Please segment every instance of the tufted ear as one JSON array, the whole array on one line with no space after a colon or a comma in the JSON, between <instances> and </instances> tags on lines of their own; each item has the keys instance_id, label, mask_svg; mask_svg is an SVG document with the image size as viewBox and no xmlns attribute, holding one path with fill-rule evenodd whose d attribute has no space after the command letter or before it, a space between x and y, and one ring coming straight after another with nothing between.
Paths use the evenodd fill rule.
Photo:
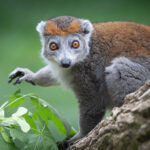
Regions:
<instances>
[{"instance_id":1,"label":"tufted ear","mask_svg":"<svg viewBox=\"0 0 150 150\"><path fill-rule=\"evenodd\" d=\"M83 33L86 35L91 35L92 31L93 31L93 27L92 23L88 20L80 19L81 28Z\"/></svg>"},{"instance_id":2,"label":"tufted ear","mask_svg":"<svg viewBox=\"0 0 150 150\"><path fill-rule=\"evenodd\" d=\"M47 21L41 21L41 22L37 24L36 29L39 33L41 35L45 34L44 33L46 22Z\"/></svg>"}]
</instances>

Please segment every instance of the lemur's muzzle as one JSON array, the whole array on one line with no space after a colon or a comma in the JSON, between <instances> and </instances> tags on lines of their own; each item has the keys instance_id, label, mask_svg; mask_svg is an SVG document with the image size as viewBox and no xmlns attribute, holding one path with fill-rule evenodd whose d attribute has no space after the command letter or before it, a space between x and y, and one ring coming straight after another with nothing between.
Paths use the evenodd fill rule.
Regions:
<instances>
[{"instance_id":1,"label":"lemur's muzzle","mask_svg":"<svg viewBox=\"0 0 150 150\"><path fill-rule=\"evenodd\" d=\"M62 59L61 62L61 66L65 68L67 68L71 66L71 60L69 59Z\"/></svg>"}]
</instances>

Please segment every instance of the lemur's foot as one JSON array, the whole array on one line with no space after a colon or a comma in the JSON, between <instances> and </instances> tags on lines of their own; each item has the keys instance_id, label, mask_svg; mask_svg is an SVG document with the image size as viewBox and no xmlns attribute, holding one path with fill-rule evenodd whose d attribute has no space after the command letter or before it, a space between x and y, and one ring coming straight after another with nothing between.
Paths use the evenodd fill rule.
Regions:
<instances>
[{"instance_id":1,"label":"lemur's foot","mask_svg":"<svg viewBox=\"0 0 150 150\"><path fill-rule=\"evenodd\" d=\"M65 150L72 145L78 140L84 136L79 133L77 133L77 134L70 138L68 138L61 142L57 142L57 145L59 150Z\"/></svg>"},{"instance_id":2,"label":"lemur's foot","mask_svg":"<svg viewBox=\"0 0 150 150\"><path fill-rule=\"evenodd\" d=\"M11 83L16 77L16 81L13 83L14 85L19 84L24 80L34 85L36 84L31 80L33 78L33 74L29 69L21 68L16 68L15 70L10 73L8 82Z\"/></svg>"},{"instance_id":3,"label":"lemur's foot","mask_svg":"<svg viewBox=\"0 0 150 150\"><path fill-rule=\"evenodd\" d=\"M66 140L61 142L57 142L58 149L61 150L65 150L72 145L73 145L74 142L73 142L68 139L66 139Z\"/></svg>"},{"instance_id":4,"label":"lemur's foot","mask_svg":"<svg viewBox=\"0 0 150 150\"><path fill-rule=\"evenodd\" d=\"M66 150L69 146L66 141L62 141L64 142L57 142L58 149L61 150Z\"/></svg>"},{"instance_id":5,"label":"lemur's foot","mask_svg":"<svg viewBox=\"0 0 150 150\"><path fill-rule=\"evenodd\" d=\"M85 136L83 135L79 132L78 133L69 139L65 141L65 145L68 147L72 145L77 141L81 139L81 138Z\"/></svg>"}]
</instances>

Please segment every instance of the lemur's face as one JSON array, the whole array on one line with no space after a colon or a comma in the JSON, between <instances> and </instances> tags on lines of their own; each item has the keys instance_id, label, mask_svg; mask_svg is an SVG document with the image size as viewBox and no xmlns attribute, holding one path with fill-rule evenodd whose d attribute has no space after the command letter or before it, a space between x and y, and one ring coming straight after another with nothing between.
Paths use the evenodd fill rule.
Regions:
<instances>
[{"instance_id":1,"label":"lemur's face","mask_svg":"<svg viewBox=\"0 0 150 150\"><path fill-rule=\"evenodd\" d=\"M43 54L47 60L56 62L57 63L61 66L67 68L72 66L77 63L82 61L83 60L84 60L88 53L88 46L85 41L84 37L78 34L69 34L69 35L64 37L56 35L50 36L45 37L46 42L45 43L45 47L43 53Z\"/></svg>"},{"instance_id":2,"label":"lemur's face","mask_svg":"<svg viewBox=\"0 0 150 150\"><path fill-rule=\"evenodd\" d=\"M70 18L69 19L74 19L68 22L68 17L63 17L63 19L59 17L57 18L46 22L42 22L37 26L37 30L40 32L42 43L43 48L42 50L42 54L46 59L49 63L53 63L57 64L62 67L66 68L70 68L76 64L84 60L87 56L89 52L89 42L91 34L93 29L91 24L89 21L85 20ZM65 23L66 20L66 25Z\"/></svg>"}]
</instances>

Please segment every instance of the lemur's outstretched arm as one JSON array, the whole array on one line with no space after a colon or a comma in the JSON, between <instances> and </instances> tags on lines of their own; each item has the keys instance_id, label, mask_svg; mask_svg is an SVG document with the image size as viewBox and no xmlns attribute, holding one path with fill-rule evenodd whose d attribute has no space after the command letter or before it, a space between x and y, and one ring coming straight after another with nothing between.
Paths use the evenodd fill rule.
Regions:
<instances>
[{"instance_id":1,"label":"lemur's outstretched arm","mask_svg":"<svg viewBox=\"0 0 150 150\"><path fill-rule=\"evenodd\" d=\"M14 85L16 84L20 84L24 79L27 83L28 82L34 85L44 86L45 87L55 85L59 85L53 76L52 77L51 71L49 66L47 66L43 68L38 71L39 72L34 73L28 69L26 68L17 68L13 71L10 73L9 77L9 81L8 81L9 83L16 78L17 78L15 82L14 81Z\"/></svg>"}]
</instances>

